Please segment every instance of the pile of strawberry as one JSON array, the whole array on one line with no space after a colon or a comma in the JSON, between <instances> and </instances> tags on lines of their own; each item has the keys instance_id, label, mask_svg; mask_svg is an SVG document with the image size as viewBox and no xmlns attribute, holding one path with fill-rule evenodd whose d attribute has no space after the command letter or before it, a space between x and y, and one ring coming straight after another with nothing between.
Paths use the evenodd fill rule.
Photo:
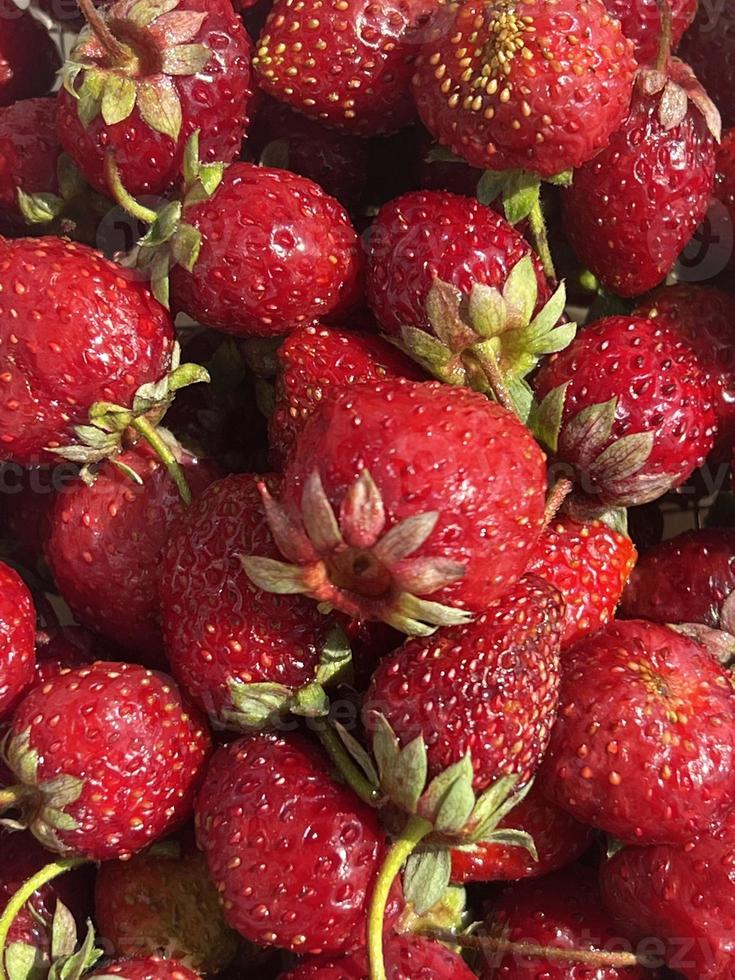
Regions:
<instances>
[{"instance_id":1,"label":"pile of strawberry","mask_svg":"<svg viewBox=\"0 0 735 980\"><path fill-rule=\"evenodd\" d=\"M730 471L735 443L735 145L735 109L735 4L670 0L33 0L31 11L0 1L0 980L197 980L673 980L733 980L735 960L735 511Z\"/></svg>"}]
</instances>

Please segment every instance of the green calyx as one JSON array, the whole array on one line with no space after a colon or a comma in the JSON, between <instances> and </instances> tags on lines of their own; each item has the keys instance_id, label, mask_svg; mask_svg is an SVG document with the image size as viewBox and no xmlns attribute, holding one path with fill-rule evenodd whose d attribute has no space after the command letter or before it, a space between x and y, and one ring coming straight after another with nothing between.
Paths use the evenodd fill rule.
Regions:
<instances>
[{"instance_id":1,"label":"green calyx","mask_svg":"<svg viewBox=\"0 0 735 980\"><path fill-rule=\"evenodd\" d=\"M104 955L104 951L96 946L94 929L89 922L84 943L78 945L76 925L73 915L61 901L57 900L54 914L50 927L50 951L51 965L39 963L39 949L28 944L20 942L10 943L5 950L4 961L5 970L8 980L79 980L94 967Z\"/></svg>"},{"instance_id":2,"label":"green calyx","mask_svg":"<svg viewBox=\"0 0 735 980\"><path fill-rule=\"evenodd\" d=\"M43 192L27 193L18 187L17 194L18 208L26 223L31 226L45 226L44 233L57 233L87 240L92 227L96 228L98 222L109 210L109 201L91 189L69 156L64 153L59 156L57 167L58 194Z\"/></svg>"}]
</instances>

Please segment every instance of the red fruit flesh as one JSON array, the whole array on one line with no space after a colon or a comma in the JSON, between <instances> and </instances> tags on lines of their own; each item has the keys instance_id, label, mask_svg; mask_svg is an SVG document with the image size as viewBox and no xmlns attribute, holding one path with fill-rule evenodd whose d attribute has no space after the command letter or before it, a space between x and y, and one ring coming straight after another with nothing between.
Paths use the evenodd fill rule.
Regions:
<instances>
[{"instance_id":1,"label":"red fruit flesh","mask_svg":"<svg viewBox=\"0 0 735 980\"><path fill-rule=\"evenodd\" d=\"M552 733L550 748L541 770L542 787L547 796L579 819L630 843L687 843L725 815L735 799L735 697L729 676L699 644L661 625L635 620L611 623L564 654L558 719Z\"/></svg>"},{"instance_id":2,"label":"red fruit flesh","mask_svg":"<svg viewBox=\"0 0 735 980\"><path fill-rule=\"evenodd\" d=\"M261 945L279 947L303 954L348 952L363 943L367 902L387 845L375 811L359 800L350 790L332 780L321 752L300 736L271 735L245 737L219 750L213 758L196 808L197 842L206 855L211 876L219 890L228 922L246 938Z\"/></svg>"},{"instance_id":3,"label":"red fruit flesh","mask_svg":"<svg viewBox=\"0 0 735 980\"><path fill-rule=\"evenodd\" d=\"M127 663L97 663L62 673L28 694L14 713L7 750L9 762L22 789L17 802L27 815L29 827L44 845L64 855L77 855L97 860L127 857L156 840L188 818L210 749L210 739L201 718L185 704L171 678Z\"/></svg>"},{"instance_id":4,"label":"red fruit flesh","mask_svg":"<svg viewBox=\"0 0 735 980\"><path fill-rule=\"evenodd\" d=\"M640 64L649 64L654 62L657 56L661 31L661 18L658 0L603 0L609 12L619 19L624 35L635 43L636 58ZM672 17L672 46L675 51L685 32L694 20L698 6L698 0L669 0Z\"/></svg>"},{"instance_id":5,"label":"red fruit flesh","mask_svg":"<svg viewBox=\"0 0 735 980\"><path fill-rule=\"evenodd\" d=\"M25 10L21 10L12 0L0 0L0 106L8 106L17 101L46 95L53 85L60 62L58 50L45 27Z\"/></svg>"},{"instance_id":6,"label":"red fruit flesh","mask_svg":"<svg viewBox=\"0 0 735 980\"><path fill-rule=\"evenodd\" d=\"M684 37L681 48L681 56L689 63L716 104L722 116L723 124L727 127L735 126L735 34L735 9L731 3L714 3L701 1L694 24Z\"/></svg>"},{"instance_id":7,"label":"red fruit flesh","mask_svg":"<svg viewBox=\"0 0 735 980\"><path fill-rule=\"evenodd\" d=\"M19 208L18 197L19 189L29 194L38 193L58 193L57 163L62 150L56 130L56 106L52 99L39 98L19 101L0 110L0 230L4 235L26 228L26 222Z\"/></svg>"},{"instance_id":8,"label":"red fruit flesh","mask_svg":"<svg viewBox=\"0 0 735 980\"><path fill-rule=\"evenodd\" d=\"M499 5L488 5L476 0L447 5L428 30L429 37L422 48L413 82L416 102L422 121L435 138L475 167L499 171L521 169L548 177L580 166L602 149L625 118L630 100L636 64L631 43L624 38L618 21L611 19L601 0L561 0L552 4L542 0L509 0Z\"/></svg>"},{"instance_id":9,"label":"red fruit flesh","mask_svg":"<svg viewBox=\"0 0 735 980\"><path fill-rule=\"evenodd\" d=\"M359 239L341 205L312 182L291 172L240 164L231 165L213 198L185 209L185 220L200 231L204 242L192 273L179 265L171 271L172 305L208 326L238 335L278 335L313 322L336 309L354 291L360 268Z\"/></svg>"},{"instance_id":10,"label":"red fruit flesh","mask_svg":"<svg viewBox=\"0 0 735 980\"><path fill-rule=\"evenodd\" d=\"M35 647L36 615L31 595L22 578L11 568L0 561L0 718L6 718L12 713L24 691L33 681L35 665Z\"/></svg>"},{"instance_id":11,"label":"red fruit flesh","mask_svg":"<svg viewBox=\"0 0 735 980\"><path fill-rule=\"evenodd\" d=\"M110 975L118 976L123 980L199 980L200 975L175 960L156 955L145 958L138 958L123 960L119 962L108 963L91 973L86 974L86 978L98 978L102 979Z\"/></svg>"},{"instance_id":12,"label":"red fruit flesh","mask_svg":"<svg viewBox=\"0 0 735 980\"><path fill-rule=\"evenodd\" d=\"M155 301L143 284L124 277L122 269L87 247L53 237L36 239L28 238L0 242L0 281L8 314L0 323L0 346L3 356L0 384L0 457L29 466L57 459L47 448L64 446L74 441L72 425L87 422L90 406L99 400L130 406L134 393L143 383L159 380L169 368L173 341L173 324L170 314Z\"/></svg>"}]
</instances>

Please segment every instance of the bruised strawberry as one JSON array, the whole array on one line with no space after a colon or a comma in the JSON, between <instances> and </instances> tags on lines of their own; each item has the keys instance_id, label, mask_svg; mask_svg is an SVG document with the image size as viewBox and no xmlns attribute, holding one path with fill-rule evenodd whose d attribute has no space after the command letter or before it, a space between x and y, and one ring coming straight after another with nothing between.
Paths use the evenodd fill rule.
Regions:
<instances>
[{"instance_id":1,"label":"bruised strawberry","mask_svg":"<svg viewBox=\"0 0 735 980\"><path fill-rule=\"evenodd\" d=\"M627 38L634 42L636 58L640 64L652 63L656 59L662 27L660 4L655 0L603 0L610 13L619 19L623 32ZM670 4L672 19L672 47L677 47L687 29L693 22L699 4L698 0L666 0Z\"/></svg>"},{"instance_id":2,"label":"bruised strawberry","mask_svg":"<svg viewBox=\"0 0 735 980\"><path fill-rule=\"evenodd\" d=\"M33 682L35 665L35 610L31 595L22 578L11 568L0 561L0 718L8 717L12 713L24 691Z\"/></svg>"},{"instance_id":3,"label":"bruised strawberry","mask_svg":"<svg viewBox=\"0 0 735 980\"><path fill-rule=\"evenodd\" d=\"M11 0L0 0L0 106L8 106L17 101L46 95L52 87L60 64L58 49L45 27L26 10L22 10Z\"/></svg>"}]
</instances>

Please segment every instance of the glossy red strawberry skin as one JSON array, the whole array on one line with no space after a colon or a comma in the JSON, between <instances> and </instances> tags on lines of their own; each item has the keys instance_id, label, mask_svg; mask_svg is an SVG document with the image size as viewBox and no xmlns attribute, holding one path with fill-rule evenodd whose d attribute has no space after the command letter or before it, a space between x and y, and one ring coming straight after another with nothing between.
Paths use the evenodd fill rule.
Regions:
<instances>
[{"instance_id":1,"label":"glossy red strawberry skin","mask_svg":"<svg viewBox=\"0 0 735 980\"><path fill-rule=\"evenodd\" d=\"M1 0L0 5L0 106L8 106L17 101L46 95L53 85L56 72L60 66L58 50L44 25L34 18L26 11L21 11L12 0Z\"/></svg>"},{"instance_id":2,"label":"glossy red strawberry skin","mask_svg":"<svg viewBox=\"0 0 735 980\"><path fill-rule=\"evenodd\" d=\"M246 938L261 945L289 949L300 954L343 953L358 947L364 940L366 905L387 845L375 811L359 800L350 790L332 780L320 750L299 735L267 734L248 736L219 749L212 761L196 807L197 843L206 856L211 877L220 892L227 921Z\"/></svg>"},{"instance_id":3,"label":"glossy red strawberry skin","mask_svg":"<svg viewBox=\"0 0 735 980\"><path fill-rule=\"evenodd\" d=\"M398 334L404 325L430 329L425 306L429 290L435 277L454 285L462 292L468 294L475 283L502 288L509 273L519 260L533 253L525 239L501 216L475 199L440 191L414 191L392 200L382 208L369 232L366 288L369 305L383 328L388 334ZM550 291L540 264L536 259L540 303L549 298Z\"/></svg>"},{"instance_id":4,"label":"glossy red strawberry skin","mask_svg":"<svg viewBox=\"0 0 735 980\"><path fill-rule=\"evenodd\" d=\"M51 522L51 532L46 544L46 556L59 592L70 607L77 622L121 645L148 666L165 665L159 618L160 555L171 529L181 520L186 509L167 469L144 444L123 453L118 460L138 474L143 482L139 485L111 463L103 463L92 486L79 479L58 494ZM217 476L214 468L182 452L180 462L194 497Z\"/></svg>"},{"instance_id":5,"label":"glossy red strawberry skin","mask_svg":"<svg viewBox=\"0 0 735 980\"><path fill-rule=\"evenodd\" d=\"M651 64L655 61L658 50L661 27L660 11L656 0L604 0L605 5L611 14L619 19L623 32L627 38L634 42L636 57L640 65ZM672 45L675 50L688 27L693 23L698 7L698 0L671 0L672 26Z\"/></svg>"},{"instance_id":6,"label":"glossy red strawberry skin","mask_svg":"<svg viewBox=\"0 0 735 980\"><path fill-rule=\"evenodd\" d=\"M403 746L421 734L427 746L430 779L471 753L475 791L479 793L503 775L517 775L521 786L533 776L544 753L556 712L559 681L559 644L562 621L562 605L559 593L542 580L528 575L469 625L445 630L434 637L412 638L379 665L363 703L363 719L367 729L374 729L376 714L384 714Z\"/></svg>"},{"instance_id":7,"label":"glossy red strawberry skin","mask_svg":"<svg viewBox=\"0 0 735 980\"><path fill-rule=\"evenodd\" d=\"M28 588L15 570L0 561L0 718L6 718L12 713L24 691L33 681L35 665L35 651L36 615L33 601Z\"/></svg>"},{"instance_id":8,"label":"glossy red strawberry skin","mask_svg":"<svg viewBox=\"0 0 735 980\"><path fill-rule=\"evenodd\" d=\"M635 939L650 939L653 935L663 942L666 962L677 974L691 980L721 980L732 975L735 965L735 953L732 942L732 923L735 919L735 814L731 811L720 829L705 834L687 847L664 845L652 848L626 847L602 864L600 878L602 897L606 907L629 936Z\"/></svg>"},{"instance_id":9,"label":"glossy red strawberry skin","mask_svg":"<svg viewBox=\"0 0 735 980\"><path fill-rule=\"evenodd\" d=\"M0 110L0 230L6 234L26 228L26 223L18 206L18 189L28 193L58 193L57 165L61 150L56 128L56 107L53 99L37 98L19 101Z\"/></svg>"},{"instance_id":10,"label":"glossy red strawberry skin","mask_svg":"<svg viewBox=\"0 0 735 980\"><path fill-rule=\"evenodd\" d=\"M698 110L691 105L683 121L667 131L659 120L660 95L650 96L636 88L628 117L612 137L608 147L575 173L573 183L563 194L564 229L580 261L594 273L606 289L622 297L637 297L662 283L707 212L715 174L715 142Z\"/></svg>"},{"instance_id":11,"label":"glossy red strawberry skin","mask_svg":"<svg viewBox=\"0 0 735 980\"><path fill-rule=\"evenodd\" d=\"M137 105L126 119L108 125L99 114L85 128L79 114L79 100L63 87L58 94L58 118L59 134L65 150L77 164L89 183L102 193L110 193L105 172L105 155L112 150L124 188L133 196L160 193L179 177L186 143L195 132L200 131L200 156L204 162L230 162L238 156L243 136L247 128L252 95L250 61L252 47L246 32L228 0L180 0L172 11L180 16L189 13L206 12L207 16L187 44L203 44L211 50L212 56L202 70L193 75L168 75L180 101L182 121L178 139L154 130L143 118ZM153 44L144 32L142 50ZM148 80L155 80L155 74L151 72ZM85 77L83 72L75 85Z\"/></svg>"},{"instance_id":12,"label":"glossy red strawberry skin","mask_svg":"<svg viewBox=\"0 0 735 980\"><path fill-rule=\"evenodd\" d=\"M146 957L134 958L106 964L93 972L85 975L90 978L103 978L109 976L120 976L121 980L198 980L200 975L174 959L165 958L158 955Z\"/></svg>"},{"instance_id":13,"label":"glossy red strawberry skin","mask_svg":"<svg viewBox=\"0 0 735 980\"><path fill-rule=\"evenodd\" d=\"M229 685L237 680L246 683L271 682L297 687L314 679L321 647L334 621L318 612L315 605L305 598L263 592L250 582L239 560L239 555L254 553L278 557L253 475L232 475L211 485L172 530L164 556L161 585L162 615L166 649L173 673L197 703L205 709L216 725L228 724L227 714L234 710ZM269 481L275 490L278 481Z\"/></svg>"},{"instance_id":14,"label":"glossy red strawberry skin","mask_svg":"<svg viewBox=\"0 0 735 980\"><path fill-rule=\"evenodd\" d=\"M359 276L361 259L358 239L342 206L308 179L289 172L242 163L231 165L212 199L185 209L185 220L199 230L203 239L200 255L192 273L177 265L171 276L172 305L208 326L241 336L267 336L284 334L301 325L309 324L336 309L354 290Z\"/></svg>"},{"instance_id":15,"label":"glossy red strawberry skin","mask_svg":"<svg viewBox=\"0 0 735 980\"><path fill-rule=\"evenodd\" d=\"M607 623L613 616L626 583L635 564L637 552L631 540L624 535L599 522L584 524L565 516L554 518L541 537L536 556L528 571L544 579L561 592L565 603L562 647L568 646Z\"/></svg>"},{"instance_id":16,"label":"glossy red strawberry skin","mask_svg":"<svg viewBox=\"0 0 735 980\"><path fill-rule=\"evenodd\" d=\"M593 844L594 832L590 827L580 823L568 813L547 800L535 783L528 794L498 826L520 830L532 835L538 855L537 861L525 848L479 842L473 850L453 849L452 854L452 880L459 884L474 882L508 881L545 876L578 859Z\"/></svg>"},{"instance_id":17,"label":"glossy red strawberry skin","mask_svg":"<svg viewBox=\"0 0 735 980\"><path fill-rule=\"evenodd\" d=\"M642 844L687 843L727 813L735 795L735 698L730 677L707 651L693 641L664 626L638 620L611 623L564 654L558 718L540 776L545 794L580 820L607 831L623 841Z\"/></svg>"},{"instance_id":18,"label":"glossy red strawberry skin","mask_svg":"<svg viewBox=\"0 0 735 980\"><path fill-rule=\"evenodd\" d=\"M119 267L87 247L50 236L41 239L25 238L0 242L0 282L4 297L0 339L2 366L0 373L0 458L28 465L54 461L57 457L46 450L74 442L73 425L87 422L90 405L101 400L130 406L134 393L143 383L157 381L168 371L174 341L171 315L155 301L144 285L126 277Z\"/></svg>"},{"instance_id":19,"label":"glossy red strawberry skin","mask_svg":"<svg viewBox=\"0 0 735 980\"><path fill-rule=\"evenodd\" d=\"M379 5L364 0L331 0L325 7L317 0L309 0L297 11L285 0L276 0L257 43L254 64L260 86L271 96L328 125L364 136L378 135L400 129L414 118L415 112L410 92L410 82L418 47L414 32L436 8L429 0L393 0Z\"/></svg>"},{"instance_id":20,"label":"glossy red strawberry skin","mask_svg":"<svg viewBox=\"0 0 735 980\"><path fill-rule=\"evenodd\" d=\"M497 9L478 0L448 4L429 28L414 78L414 95L422 121L435 138L473 166L500 171L522 169L548 177L582 165L608 144L609 138L626 117L636 65L631 44L623 35L618 21L611 18L601 0L563 0L552 5L544 0L515 0Z\"/></svg>"},{"instance_id":21,"label":"glossy red strawberry skin","mask_svg":"<svg viewBox=\"0 0 735 980\"><path fill-rule=\"evenodd\" d=\"M688 342L661 324L639 317L607 317L583 329L567 349L549 358L533 382L539 400L568 381L557 457L574 469L583 492L606 506L645 501L671 487L681 484L706 458L712 448L716 425L713 388ZM593 472L584 451L565 442L565 429L582 410L614 398L618 401L611 433L604 448L622 437L638 433L654 433L651 451L643 465L619 486L602 474Z\"/></svg>"},{"instance_id":22,"label":"glossy red strawberry skin","mask_svg":"<svg viewBox=\"0 0 735 980\"><path fill-rule=\"evenodd\" d=\"M724 127L735 127L735 99L733 95L735 84L735 10L730 3L715 4L700 2L694 24L684 37L681 48L681 57L690 64L721 112Z\"/></svg>"},{"instance_id":23,"label":"glossy red strawberry skin","mask_svg":"<svg viewBox=\"0 0 735 980\"><path fill-rule=\"evenodd\" d=\"M277 353L279 368L275 406L269 422L269 439L274 460L281 462L286 460L305 424L329 393L359 383L377 382L394 376L420 380L421 373L417 366L395 348L375 335L342 330L318 325L297 329L284 341Z\"/></svg>"},{"instance_id":24,"label":"glossy red strawberry skin","mask_svg":"<svg viewBox=\"0 0 735 980\"><path fill-rule=\"evenodd\" d=\"M38 752L38 764L32 781L26 772L23 783L32 788L61 775L82 780L80 797L62 808L71 821L67 829L41 828L42 815L37 809L31 820L31 830L60 853L100 860L129 856L164 835L189 816L212 744L202 718L184 702L171 678L128 663L97 663L65 672L33 690L24 698L13 716L7 752L20 748L27 738L30 751Z\"/></svg>"}]
</instances>

